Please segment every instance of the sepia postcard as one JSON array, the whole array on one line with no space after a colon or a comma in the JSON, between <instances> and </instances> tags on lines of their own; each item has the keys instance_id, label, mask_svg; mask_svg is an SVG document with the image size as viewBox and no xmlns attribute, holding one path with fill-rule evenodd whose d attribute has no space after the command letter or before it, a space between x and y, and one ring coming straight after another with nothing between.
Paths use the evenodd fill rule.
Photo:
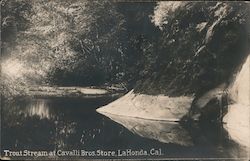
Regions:
<instances>
[{"instance_id":1,"label":"sepia postcard","mask_svg":"<svg viewBox=\"0 0 250 161\"><path fill-rule=\"evenodd\" d=\"M0 125L1 137L0 142L1 160L217 160L250 160L250 17L250 3L246 1L192 1L116 0L0 0L1 19L0 92Z\"/></svg>"}]
</instances>

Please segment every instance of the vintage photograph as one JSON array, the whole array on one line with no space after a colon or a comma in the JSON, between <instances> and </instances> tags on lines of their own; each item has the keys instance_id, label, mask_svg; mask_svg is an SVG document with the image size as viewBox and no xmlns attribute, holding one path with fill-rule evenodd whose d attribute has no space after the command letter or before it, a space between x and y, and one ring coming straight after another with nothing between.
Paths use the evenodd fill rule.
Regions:
<instances>
[{"instance_id":1,"label":"vintage photograph","mask_svg":"<svg viewBox=\"0 0 250 161\"><path fill-rule=\"evenodd\" d=\"M250 160L250 17L250 3L243 1L184 1L116 0L0 0L1 20L0 86L0 125L1 137L0 142L1 160L94 160L98 159L143 160Z\"/></svg>"}]
</instances>

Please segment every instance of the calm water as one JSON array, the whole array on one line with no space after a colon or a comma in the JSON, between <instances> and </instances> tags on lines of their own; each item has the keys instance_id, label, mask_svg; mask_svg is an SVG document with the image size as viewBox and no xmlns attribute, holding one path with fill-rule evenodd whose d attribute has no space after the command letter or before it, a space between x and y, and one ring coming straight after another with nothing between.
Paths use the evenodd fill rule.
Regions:
<instances>
[{"instance_id":1,"label":"calm water","mask_svg":"<svg viewBox=\"0 0 250 161\"><path fill-rule=\"evenodd\" d=\"M247 153L244 148L229 139L226 131L219 126L211 125L207 125L187 127L180 126L179 124L173 124L166 122L161 122L111 116L107 117L97 113L95 109L110 102L113 98L109 98L94 100L88 100L68 98L51 98L49 99L33 99L26 101L18 101L12 104L3 104L1 116L2 120L1 138L2 142L2 149L16 150L70 150L74 149L95 150L99 149L104 150L130 149L139 150L161 149L162 155L154 157L171 158L175 157L186 158L192 158L196 157L201 158L243 158L247 157Z\"/></svg>"}]
</instances>

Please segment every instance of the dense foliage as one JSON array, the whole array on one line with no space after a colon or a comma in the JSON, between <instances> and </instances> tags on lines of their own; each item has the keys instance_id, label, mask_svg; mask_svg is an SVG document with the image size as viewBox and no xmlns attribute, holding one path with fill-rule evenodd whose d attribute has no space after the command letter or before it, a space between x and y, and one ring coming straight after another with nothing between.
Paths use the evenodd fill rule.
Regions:
<instances>
[{"instance_id":1,"label":"dense foliage","mask_svg":"<svg viewBox=\"0 0 250 161\"><path fill-rule=\"evenodd\" d=\"M243 2L239 3L196 2L197 3L189 2L175 2L161 2L156 8L154 20L160 27L162 32L157 41L153 42L144 49L149 55L149 59L145 65L150 67L151 72L145 72L141 80L137 84L137 91L141 91L152 94L157 94L161 93L171 95L195 94L199 95L223 83L228 83L239 66L249 53L248 31L249 15L249 5Z\"/></svg>"},{"instance_id":2,"label":"dense foliage","mask_svg":"<svg viewBox=\"0 0 250 161\"><path fill-rule=\"evenodd\" d=\"M249 4L244 2L174 2L142 3L116 2L105 0L86 1L78 0L45 0L41 1L19 0L1 0L1 18L2 43L1 50L4 56L1 62L3 83L5 87L10 88L14 91L21 90L17 87L28 85L38 85L83 86L110 84L125 84L129 88L136 88L137 92L153 94L183 95L188 94L195 94L199 95L212 88L224 82L230 81L231 77L247 54L249 45L248 36Z\"/></svg>"}]
</instances>

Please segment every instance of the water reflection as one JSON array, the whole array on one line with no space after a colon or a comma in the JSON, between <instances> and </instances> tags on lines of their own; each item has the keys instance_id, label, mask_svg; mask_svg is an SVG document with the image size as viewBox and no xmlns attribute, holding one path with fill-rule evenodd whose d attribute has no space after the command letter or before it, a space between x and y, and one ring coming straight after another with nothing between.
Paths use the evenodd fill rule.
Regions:
<instances>
[{"instance_id":1,"label":"water reflection","mask_svg":"<svg viewBox=\"0 0 250 161\"><path fill-rule=\"evenodd\" d=\"M100 106L108 103L114 99L109 97L107 98L102 98L95 102L92 100L86 100L75 98L71 99L63 98L39 99L17 100L15 102L3 104L2 113L1 117L3 122L1 134L2 134L4 148L9 149L33 149L31 150L40 149L45 149L52 150L60 148L63 149L74 148L78 148L84 145L91 145L91 141L100 131L102 124L101 116L95 113L95 109Z\"/></svg>"},{"instance_id":2,"label":"water reflection","mask_svg":"<svg viewBox=\"0 0 250 161\"><path fill-rule=\"evenodd\" d=\"M34 99L26 101L17 101L11 104L4 104L1 115L2 125L1 133L2 139L2 149L8 149L21 150L25 149L36 150L52 150L59 149L64 150L81 149L92 150L101 149L105 150L128 149L140 149L149 150L153 148L157 149L161 147L164 157L174 158L176 157L185 158L194 158L229 157L238 158L246 157L247 153L244 148L229 139L227 133L219 127L212 125L203 125L195 127L183 127L176 123L170 123L162 121L157 121L111 116L106 117L96 112L95 109L100 106L106 104L113 100L108 98L105 100L99 100L95 102L93 100L71 99L60 98L62 99Z\"/></svg>"},{"instance_id":3,"label":"water reflection","mask_svg":"<svg viewBox=\"0 0 250 161\"><path fill-rule=\"evenodd\" d=\"M122 125L128 129L130 131L142 137L145 137L151 139L157 140L164 143L171 143L178 144L184 146L191 146L193 145L192 140L189 134L180 124L175 122L161 121L156 121L152 120L135 118L131 117L127 117L109 114L104 112L104 116L105 115L114 121Z\"/></svg>"},{"instance_id":4,"label":"water reflection","mask_svg":"<svg viewBox=\"0 0 250 161\"><path fill-rule=\"evenodd\" d=\"M30 117L35 116L37 116L41 118L41 119L45 118L50 119L52 116L50 110L49 112L49 107L47 103L49 103L46 100L42 99L38 99L38 100L30 102L30 104L29 105L25 107L24 114L30 116Z\"/></svg>"}]
</instances>

